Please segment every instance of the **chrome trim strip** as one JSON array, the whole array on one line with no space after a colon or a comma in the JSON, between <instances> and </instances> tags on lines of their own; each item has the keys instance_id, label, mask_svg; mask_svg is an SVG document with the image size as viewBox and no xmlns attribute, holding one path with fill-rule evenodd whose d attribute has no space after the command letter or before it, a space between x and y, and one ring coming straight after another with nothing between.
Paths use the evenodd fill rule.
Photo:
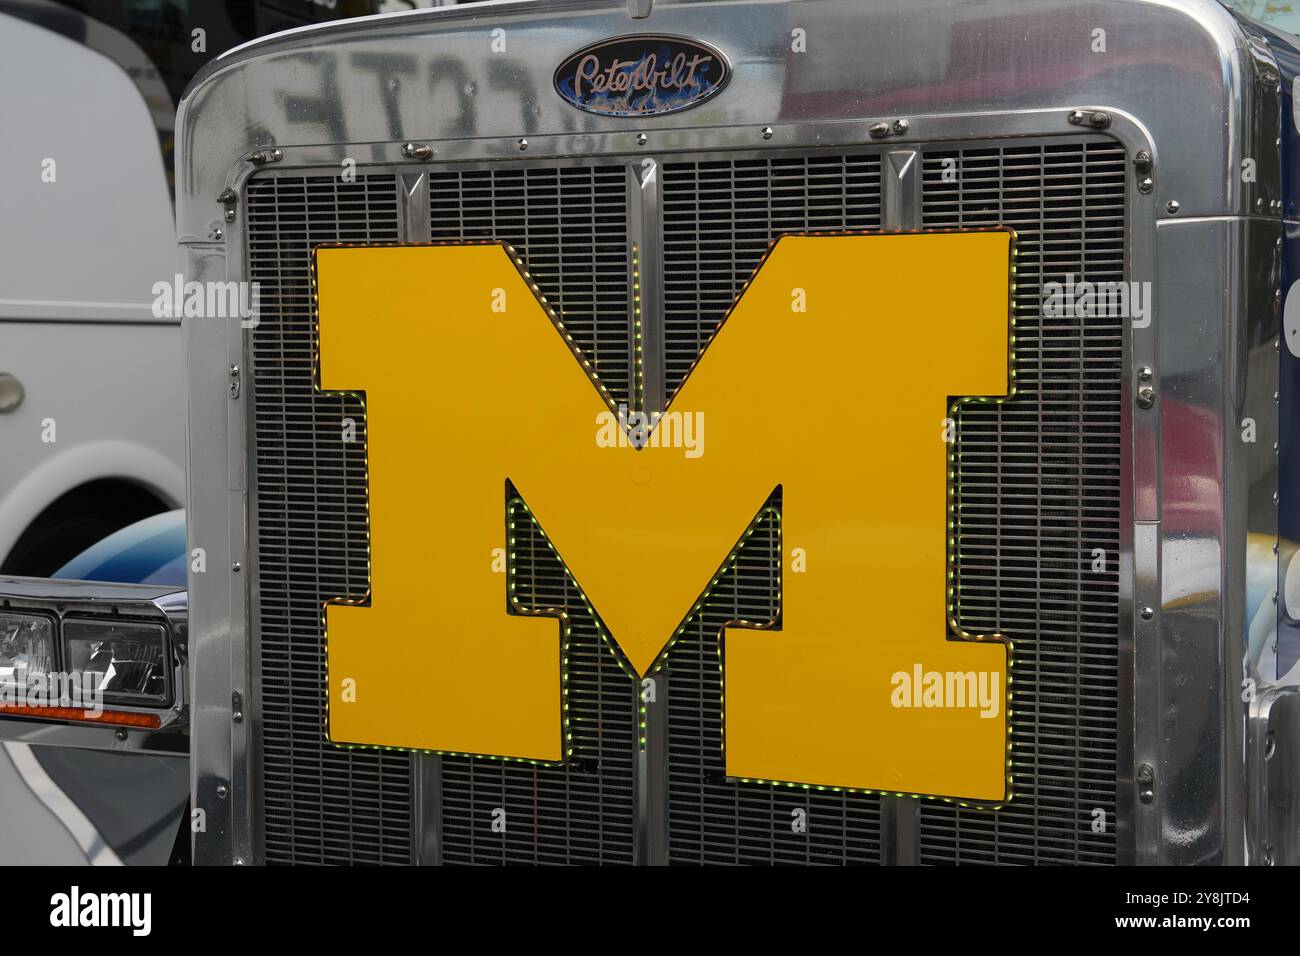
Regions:
<instances>
[{"instance_id":1,"label":"chrome trim strip","mask_svg":"<svg viewBox=\"0 0 1300 956\"><path fill-rule=\"evenodd\" d=\"M646 320L662 314L663 295L662 234L662 215L660 185L660 164L657 158L649 156L642 159L629 161L629 234L634 245L632 284L634 298L640 302L630 319L634 324L632 340L633 348L630 365L633 371L632 393L639 408L654 412L666 407L663 328L660 322ZM636 347L639 335L640 355Z\"/></svg>"},{"instance_id":2,"label":"chrome trim strip","mask_svg":"<svg viewBox=\"0 0 1300 956\"><path fill-rule=\"evenodd\" d=\"M881 172L881 213L882 227L887 230L903 230L916 229L922 227L922 154L917 149L895 149L882 153ZM919 865L921 800L908 797L882 795L880 799L882 864L910 866Z\"/></svg>"},{"instance_id":3,"label":"chrome trim strip","mask_svg":"<svg viewBox=\"0 0 1300 956\"><path fill-rule=\"evenodd\" d=\"M0 718L0 740L47 746L62 746L80 749L150 754L168 756L186 756L190 754L191 735L175 731L127 728L82 724L58 724L25 718Z\"/></svg>"},{"instance_id":4,"label":"chrome trim strip","mask_svg":"<svg viewBox=\"0 0 1300 956\"><path fill-rule=\"evenodd\" d=\"M240 725L232 725L232 692L248 687L248 636L246 612L246 580L255 580L255 568L236 579L235 562L246 568L249 560L243 544L245 519L243 411L230 396L230 367L246 367L237 320L185 319L184 324L189 372L187 547L204 549L206 569L197 573L191 560L188 575L191 620L192 754L190 763L192 808L205 810L206 831L193 833L192 848L194 864L220 864L249 859L248 829L250 781L247 754L248 727L256 717L254 695L245 693L245 716ZM244 278L238 255L227 261L225 244L218 242L184 243L186 281L237 281Z\"/></svg>"}]
</instances>

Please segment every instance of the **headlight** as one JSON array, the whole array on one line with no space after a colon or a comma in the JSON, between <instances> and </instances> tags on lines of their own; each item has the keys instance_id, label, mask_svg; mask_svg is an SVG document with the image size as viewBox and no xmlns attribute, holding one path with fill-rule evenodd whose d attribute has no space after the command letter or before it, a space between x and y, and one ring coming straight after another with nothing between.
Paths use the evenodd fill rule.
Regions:
<instances>
[{"instance_id":1,"label":"headlight","mask_svg":"<svg viewBox=\"0 0 1300 956\"><path fill-rule=\"evenodd\" d=\"M54 667L55 657L54 630L52 620L41 616L0 612L0 690L27 687L34 677L47 677Z\"/></svg>"},{"instance_id":2,"label":"headlight","mask_svg":"<svg viewBox=\"0 0 1300 956\"><path fill-rule=\"evenodd\" d=\"M64 667L68 672L93 675L93 686L104 699L127 703L151 704L165 702L168 696L168 675L170 663L167 659L164 630L161 626L143 623L68 619L63 622Z\"/></svg>"}]
</instances>

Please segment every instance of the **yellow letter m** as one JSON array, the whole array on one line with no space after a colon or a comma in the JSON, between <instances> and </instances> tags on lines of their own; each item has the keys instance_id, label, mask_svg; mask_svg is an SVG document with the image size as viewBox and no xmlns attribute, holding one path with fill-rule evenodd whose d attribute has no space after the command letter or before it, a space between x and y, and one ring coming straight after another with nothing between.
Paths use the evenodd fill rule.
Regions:
<instances>
[{"instance_id":1,"label":"yellow letter m","mask_svg":"<svg viewBox=\"0 0 1300 956\"><path fill-rule=\"evenodd\" d=\"M796 236L779 239L673 399L665 419L693 425L693 441L608 441L611 406L503 245L321 248L317 257L321 389L366 393L371 558L368 603L326 606L330 738L335 742L553 761L565 757L560 625L552 618L508 614L507 577L492 569L493 550L506 547L505 486L515 487L632 669L648 673L775 489L781 488L782 573L779 627L723 629L722 640L726 773L735 778L948 797L993 805L1007 798L1008 645L998 636L957 632L949 564L956 521L950 486L952 407L963 397L1001 398L1009 393L1009 232L963 233Z\"/></svg>"}]
</instances>

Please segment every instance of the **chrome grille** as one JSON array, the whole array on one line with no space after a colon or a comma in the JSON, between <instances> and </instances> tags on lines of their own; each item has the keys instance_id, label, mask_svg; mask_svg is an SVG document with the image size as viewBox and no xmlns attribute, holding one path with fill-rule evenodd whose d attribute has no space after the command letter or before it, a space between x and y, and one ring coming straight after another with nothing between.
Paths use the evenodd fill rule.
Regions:
<instances>
[{"instance_id":1,"label":"chrome grille","mask_svg":"<svg viewBox=\"0 0 1300 956\"><path fill-rule=\"evenodd\" d=\"M316 336L310 277L311 248L323 242L384 242L398 239L397 185L393 175L368 175L349 183L338 176L268 175L251 180L247 190L249 278L261 284L260 324L251 332L253 413L251 426L255 521L254 662L259 669L260 797L265 860L270 863L407 863L412 861L411 758L403 753L340 749L325 742L325 659L321 608L326 599L362 595L368 587L364 421L361 404L351 397L317 393L312 384ZM345 417L357 422L357 442L343 443L341 424Z\"/></svg>"},{"instance_id":2,"label":"chrome grille","mask_svg":"<svg viewBox=\"0 0 1300 956\"><path fill-rule=\"evenodd\" d=\"M1001 630L1016 642L1013 734L1016 799L996 813L927 802L919 809L922 862L1109 862L1115 859L1118 650L1119 447L1122 326L1117 320L1043 320L1038 312L1041 283L1071 273L1091 279L1122 279L1126 244L1123 152L1101 137L927 150L924 165L924 226L1014 225L1018 234L1018 401L1012 406L974 406L963 411L958 488L963 514L958 560L962 624L974 630ZM397 753L333 748L324 743L322 600L366 590L364 419L352 398L316 394L310 385L315 337L308 274L310 248L323 241L499 240L511 243L618 400L629 400L632 387L628 175L622 163L430 168L430 236L401 236L395 176L374 173L347 184L330 174L262 173L247 188L249 277L262 283L263 323L252 333L255 664L258 670L260 827L267 862L411 862L415 852L411 758ZM632 861L637 738L636 683L625 674L530 517L516 515L516 581L524 608L565 607L570 614L569 673L574 754L562 768L466 758L441 758L441 857L448 863ZM677 863L877 863L889 844L881 839L881 802L873 796L728 783L723 776L717 634L726 619L775 614L779 528L770 516L758 528L667 657L667 783L648 800L668 818L668 858ZM880 153L862 150L667 161L662 166L664 389L670 396L772 239L783 233L880 228ZM1091 575L1084 560L1096 546L1111 556L1106 574ZM510 814L506 836L492 833L489 814L499 806ZM358 442L337 441L343 416L358 422ZM808 833L793 832L790 811L807 811ZM1108 832L1092 834L1093 808L1106 811Z\"/></svg>"},{"instance_id":3,"label":"chrome grille","mask_svg":"<svg viewBox=\"0 0 1300 956\"><path fill-rule=\"evenodd\" d=\"M1046 318L1040 310L1044 284L1056 280L1120 281L1125 278L1125 154L1117 143L1096 139L926 151L924 165L923 217L926 227L952 228L1009 225L1016 229L1016 399L1013 403L967 405L959 415L956 492L960 513L956 566L959 622L974 633L999 630L1014 642L1011 722L1013 801L995 813L926 802L921 809L921 859L930 863L1106 863L1115 862L1119 685L1119 598L1118 587L1123 319ZM1094 548L1106 553L1106 571L1091 571ZM1096 809L1105 813L1105 832L1092 832Z\"/></svg>"}]
</instances>

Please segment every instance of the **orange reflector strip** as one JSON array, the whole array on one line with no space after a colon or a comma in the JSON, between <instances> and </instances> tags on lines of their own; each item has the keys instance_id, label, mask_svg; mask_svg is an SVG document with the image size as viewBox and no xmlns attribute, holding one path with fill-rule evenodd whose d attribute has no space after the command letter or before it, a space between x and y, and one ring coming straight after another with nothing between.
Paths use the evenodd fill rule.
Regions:
<instances>
[{"instance_id":1,"label":"orange reflector strip","mask_svg":"<svg viewBox=\"0 0 1300 956\"><path fill-rule=\"evenodd\" d=\"M0 715L65 720L79 722L118 725L154 729L160 727L161 719L159 715L110 710L103 710L98 715L79 708L50 707L46 706L17 706L10 704L0 704Z\"/></svg>"}]
</instances>

